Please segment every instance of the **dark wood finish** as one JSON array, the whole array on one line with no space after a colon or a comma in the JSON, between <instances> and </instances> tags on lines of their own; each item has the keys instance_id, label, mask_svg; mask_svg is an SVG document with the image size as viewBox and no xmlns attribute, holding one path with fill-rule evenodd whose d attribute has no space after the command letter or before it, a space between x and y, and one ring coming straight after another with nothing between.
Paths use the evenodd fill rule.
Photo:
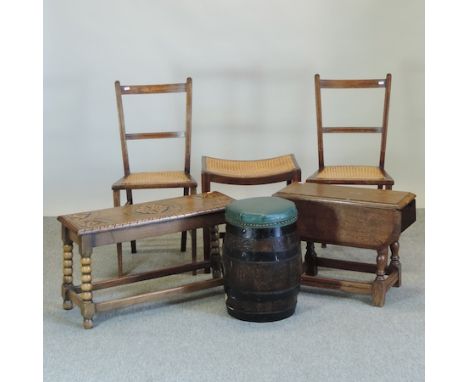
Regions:
<instances>
[{"instance_id":1,"label":"dark wood finish","mask_svg":"<svg viewBox=\"0 0 468 382\"><path fill-rule=\"evenodd\" d=\"M336 89L339 88L343 89L356 88L385 88L386 84L385 80L381 79L370 79L364 80L320 80L320 88L332 88Z\"/></svg>"},{"instance_id":2,"label":"dark wood finish","mask_svg":"<svg viewBox=\"0 0 468 382\"><path fill-rule=\"evenodd\" d=\"M190 173L191 138L192 122L192 78L187 78L186 83L149 85L121 85L119 81L115 81L115 87L119 124L121 147L124 170L124 177L118 181L114 183L112 187L115 207L120 206L120 191L125 189L127 198L127 204L133 204L133 199L132 190L137 189L168 188L183 188L185 196L190 189L191 194L196 194L197 183ZM180 92L186 93L185 131L147 132L149 133L127 133L124 114L123 97L127 95L144 94L173 93ZM184 176L180 179L174 180L167 177L157 178L153 181L133 178L128 178L131 174L127 144L127 140L158 139L166 139L168 138L185 138L185 143ZM122 243L117 244L118 272L119 277L123 275L122 260ZM191 232L192 244L192 256L196 257L196 231ZM184 230L181 237L181 249L185 252L187 235ZM131 243L131 252L136 254L136 243L134 239Z\"/></svg>"},{"instance_id":3,"label":"dark wood finish","mask_svg":"<svg viewBox=\"0 0 468 382\"><path fill-rule=\"evenodd\" d=\"M157 291L150 292L134 296L117 299L110 301L101 302L96 304L96 312L101 312L125 307L137 304L158 300L162 298L167 298L171 296L195 292L197 291L215 287L223 285L223 278L215 278L210 280L204 280L184 285Z\"/></svg>"},{"instance_id":4,"label":"dark wood finish","mask_svg":"<svg viewBox=\"0 0 468 382\"><path fill-rule=\"evenodd\" d=\"M186 92L188 91L188 82L186 83L170 84L148 85L129 85L121 86L121 94L125 95L136 94L146 94L163 93Z\"/></svg>"},{"instance_id":5,"label":"dark wood finish","mask_svg":"<svg viewBox=\"0 0 468 382\"><path fill-rule=\"evenodd\" d=\"M388 124L390 95L391 87L391 74L387 74L386 79L356 80L327 80L321 79L319 74L315 74L315 89L316 111L318 151L319 169L313 174L307 178L306 182L329 184L350 184L377 185L379 189L384 188L391 189L394 181L390 175L385 171L385 158ZM376 169L382 176L376 177L364 173L358 178L351 178L331 176L324 172L325 168L323 134L327 133L380 133L381 137L379 165ZM369 88L383 88L385 92L383 108L382 126L374 127L329 127L323 126L322 103L321 93L322 89L367 89Z\"/></svg>"},{"instance_id":6,"label":"dark wood finish","mask_svg":"<svg viewBox=\"0 0 468 382\"><path fill-rule=\"evenodd\" d=\"M284 227L268 228L239 228L228 223L226 223L226 235L223 247L224 276L226 296L226 305L228 313L232 316L245 321L266 322L274 321L286 318L292 315L295 310L299 289L302 270L302 260L299 234L298 236L295 223Z\"/></svg>"},{"instance_id":7,"label":"dark wood finish","mask_svg":"<svg viewBox=\"0 0 468 382\"><path fill-rule=\"evenodd\" d=\"M383 306L385 302L385 294L391 286L401 286L401 266L399 256L399 237L404 230L415 221L415 194L406 192L306 183L302 184L296 183L281 190L274 195L293 201L298 209L297 227L301 239L308 242L302 279L304 285L342 290L350 292L371 294L374 306ZM333 244L375 250L377 253L376 264L365 263L316 257L313 242ZM360 272L375 273L375 280L371 283L363 283L350 280L328 279L317 277L319 267L325 267ZM388 251L390 247L392 259L388 265Z\"/></svg>"},{"instance_id":8,"label":"dark wood finish","mask_svg":"<svg viewBox=\"0 0 468 382\"><path fill-rule=\"evenodd\" d=\"M212 227L225 222L224 213L225 208L233 199L218 192L211 192L152 202L125 205L126 206L59 216L58 219L62 225L63 257L63 270L62 293L64 309L71 309L74 303L80 307L83 318L83 326L88 329L93 327L93 318L96 312L148 301L178 293L186 293L222 284L218 237L214 228L211 243L212 252L207 261L196 262L196 258L192 257L191 263L99 281L92 281L92 251L94 247L184 231L189 231L197 228ZM114 301L112 300L97 304L93 299L93 292L98 290L186 272L194 271L207 267L212 267L214 281L207 281L185 285L180 287L130 297ZM79 246L81 271L81 283L80 287L73 285L73 242Z\"/></svg>"},{"instance_id":9,"label":"dark wood finish","mask_svg":"<svg viewBox=\"0 0 468 382\"><path fill-rule=\"evenodd\" d=\"M372 284L368 283L348 280L342 280L330 278L318 277L312 277L308 275L303 274L301 278L301 284L307 286L328 289L340 290L344 292L363 294L372 294Z\"/></svg>"},{"instance_id":10,"label":"dark wood finish","mask_svg":"<svg viewBox=\"0 0 468 382\"><path fill-rule=\"evenodd\" d=\"M168 132L146 133L138 133L128 134L128 132L125 136L127 140L149 139L173 138L184 138L186 133L182 131L176 131L174 132Z\"/></svg>"}]
</instances>

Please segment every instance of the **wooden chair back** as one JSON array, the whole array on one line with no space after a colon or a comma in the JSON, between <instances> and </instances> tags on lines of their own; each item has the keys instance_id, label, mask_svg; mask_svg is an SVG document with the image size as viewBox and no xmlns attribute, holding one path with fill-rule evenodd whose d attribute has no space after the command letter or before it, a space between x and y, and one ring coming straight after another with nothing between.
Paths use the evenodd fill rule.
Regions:
<instances>
[{"instance_id":1,"label":"wooden chair back","mask_svg":"<svg viewBox=\"0 0 468 382\"><path fill-rule=\"evenodd\" d=\"M121 85L119 81L115 81L115 88L117 103L120 132L121 145L125 176L130 175L130 168L127 144L128 140L156 139L175 138L185 138L185 153L184 170L188 175L190 172L191 139L192 117L192 80L189 76L185 83L150 85ZM127 133L126 131L122 96L133 95L155 94L162 93L178 93L181 92L186 92L186 108L185 131L146 132L144 133Z\"/></svg>"},{"instance_id":2,"label":"wooden chair back","mask_svg":"<svg viewBox=\"0 0 468 382\"><path fill-rule=\"evenodd\" d=\"M317 122L317 126L318 148L319 170L324 169L324 155L323 134L328 133L381 133L380 154L379 166L383 171L384 167L388 124L389 106L391 86L391 74L387 74L385 79L344 80L321 79L319 74L315 74L315 79L316 114ZM349 127L345 126L335 127L324 127L322 121L322 112L321 89L369 89L371 88L381 88L385 89L382 121L382 126L372 127Z\"/></svg>"}]
</instances>

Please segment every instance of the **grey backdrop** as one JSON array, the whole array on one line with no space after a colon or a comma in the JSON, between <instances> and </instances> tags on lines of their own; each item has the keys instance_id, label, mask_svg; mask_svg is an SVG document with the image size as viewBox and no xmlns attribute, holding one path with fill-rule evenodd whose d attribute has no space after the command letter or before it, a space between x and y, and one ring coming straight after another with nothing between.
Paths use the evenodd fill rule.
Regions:
<instances>
[{"instance_id":1,"label":"grey backdrop","mask_svg":"<svg viewBox=\"0 0 468 382\"><path fill-rule=\"evenodd\" d=\"M122 167L113 82L117 79L126 84L183 82L187 76L192 76L194 91L193 114L192 173L199 181L202 154L235 159L254 159L294 152L306 178L317 168L317 151L313 75L319 72L323 78L383 78L388 71L393 74L386 170L396 179L395 189L416 192L419 207L424 207L424 1L384 0L286 1L221 1L207 0L191 1L119 0L83 1L44 0L44 216L112 206L110 185L122 175ZM129 131L176 129L183 126L183 99L176 95L152 97L147 101L135 97L128 104ZM183 169L181 141L172 141L164 144L133 142L129 152L135 159L131 164L134 170ZM380 122L380 116L364 108L368 100L372 107L378 98L368 94L361 97L324 99L325 110L337 109L328 121L335 124L348 119L355 123L371 125ZM362 143L347 136L341 139L330 138L326 158L327 163L337 163L351 155L356 164L368 162L378 163L377 140L367 135ZM281 185L272 185L253 189L226 187L217 188L236 197L274 193ZM175 191L143 191L135 194L136 201L173 196ZM343 142L350 150L342 150Z\"/></svg>"}]
</instances>

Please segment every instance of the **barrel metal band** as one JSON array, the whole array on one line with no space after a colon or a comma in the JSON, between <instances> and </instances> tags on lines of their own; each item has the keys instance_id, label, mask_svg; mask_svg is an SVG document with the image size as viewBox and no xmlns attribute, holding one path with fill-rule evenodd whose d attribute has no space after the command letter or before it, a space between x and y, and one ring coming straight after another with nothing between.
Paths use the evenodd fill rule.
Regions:
<instances>
[{"instance_id":1,"label":"barrel metal band","mask_svg":"<svg viewBox=\"0 0 468 382\"><path fill-rule=\"evenodd\" d=\"M296 295L299 293L300 287L299 285L285 290L265 292L257 292L241 291L237 289L232 288L226 285L225 288L226 293L229 298L238 299L245 301L265 302L276 301Z\"/></svg>"},{"instance_id":2,"label":"barrel metal band","mask_svg":"<svg viewBox=\"0 0 468 382\"><path fill-rule=\"evenodd\" d=\"M243 250L236 248L229 248L226 246L223 247L223 256L225 257L225 261L229 260L234 261L241 263L249 262L262 263L284 262L292 259L301 256L301 250L299 244L290 249L285 251L265 252L252 252L247 250Z\"/></svg>"},{"instance_id":3,"label":"barrel metal band","mask_svg":"<svg viewBox=\"0 0 468 382\"><path fill-rule=\"evenodd\" d=\"M231 219L226 216L226 221L231 224L239 227L258 228L269 228L280 227L288 225L293 223L297 221L297 216L292 217L292 218L282 221L273 222L259 223L249 223Z\"/></svg>"}]
</instances>

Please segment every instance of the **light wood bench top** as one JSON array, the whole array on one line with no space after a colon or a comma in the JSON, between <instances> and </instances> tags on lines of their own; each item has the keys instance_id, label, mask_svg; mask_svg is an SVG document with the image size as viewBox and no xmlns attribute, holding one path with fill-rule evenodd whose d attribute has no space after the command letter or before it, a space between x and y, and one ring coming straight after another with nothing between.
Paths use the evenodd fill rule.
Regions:
<instances>
[{"instance_id":1,"label":"light wood bench top","mask_svg":"<svg viewBox=\"0 0 468 382\"><path fill-rule=\"evenodd\" d=\"M219 192L211 192L207 193L185 196L158 201L148 202L105 209L59 216L58 220L71 231L76 233L79 236L86 234L110 232L118 229L131 228L148 224L163 223L196 216L224 211L226 205L230 203L233 199Z\"/></svg>"}]
</instances>

